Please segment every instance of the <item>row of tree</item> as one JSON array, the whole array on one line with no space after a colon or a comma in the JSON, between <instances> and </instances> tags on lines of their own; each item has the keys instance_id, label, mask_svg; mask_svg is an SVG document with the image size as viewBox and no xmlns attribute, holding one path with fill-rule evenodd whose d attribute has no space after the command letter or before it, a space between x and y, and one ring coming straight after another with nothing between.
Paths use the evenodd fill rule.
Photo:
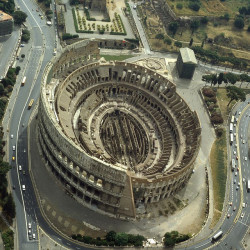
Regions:
<instances>
[{"instance_id":1,"label":"row of tree","mask_svg":"<svg viewBox=\"0 0 250 250\"><path fill-rule=\"evenodd\" d=\"M143 237L145 236L122 233L117 233L114 231L109 231L103 239L99 237L95 238L93 238L89 236L83 236L79 234L73 235L72 236L73 239L83 242L86 244L88 244L100 246L137 246L135 247L143 246L143 241L147 240Z\"/></svg>"},{"instance_id":2,"label":"row of tree","mask_svg":"<svg viewBox=\"0 0 250 250\"><path fill-rule=\"evenodd\" d=\"M234 58L236 57L231 57L219 56L217 52L218 51L208 49L206 50L199 46L194 46L192 48L198 57L205 61L208 61L213 64L220 62L223 63L230 63L232 66L233 67L241 69L243 68L247 68L248 64L247 62L242 59Z\"/></svg>"},{"instance_id":3,"label":"row of tree","mask_svg":"<svg viewBox=\"0 0 250 250\"><path fill-rule=\"evenodd\" d=\"M241 83L240 88L243 82L247 82L248 85L250 82L250 76L244 73L245 74L235 74L230 72L224 73L222 72L218 74L207 74L202 76L202 81L203 81L212 85L210 86L218 84L218 86L225 82L226 86L228 83L233 85L237 82L240 81Z\"/></svg>"}]
</instances>

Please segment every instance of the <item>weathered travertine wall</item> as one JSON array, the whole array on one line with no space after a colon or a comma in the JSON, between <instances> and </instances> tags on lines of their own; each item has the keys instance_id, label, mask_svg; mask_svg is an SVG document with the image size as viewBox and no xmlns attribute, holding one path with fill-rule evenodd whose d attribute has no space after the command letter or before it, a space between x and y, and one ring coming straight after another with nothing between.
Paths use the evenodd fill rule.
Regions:
<instances>
[{"instance_id":1,"label":"weathered travertine wall","mask_svg":"<svg viewBox=\"0 0 250 250\"><path fill-rule=\"evenodd\" d=\"M38 131L39 143L48 167L80 203L117 217L136 217L135 206L139 203L157 202L168 197L181 188L189 179L200 144L200 124L196 113L191 111L185 102L176 92L175 85L162 76L153 71L137 65L121 62L98 62L99 50L95 42L88 40L68 47L64 52L49 64L43 78L38 117L39 121ZM118 116L116 122L112 121L112 114ZM140 161L133 161L134 157L140 156ZM113 134L109 141L108 133ZM145 131L139 134L138 129ZM121 119L118 112L122 112ZM102 120L110 117L110 120ZM115 146L117 151L113 152ZM122 156L117 158L117 154Z\"/></svg>"}]
</instances>

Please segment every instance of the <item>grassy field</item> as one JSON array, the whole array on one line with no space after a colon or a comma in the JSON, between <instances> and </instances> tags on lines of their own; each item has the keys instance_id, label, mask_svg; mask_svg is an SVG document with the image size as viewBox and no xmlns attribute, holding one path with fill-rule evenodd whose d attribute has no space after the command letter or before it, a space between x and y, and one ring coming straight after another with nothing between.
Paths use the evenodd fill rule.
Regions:
<instances>
[{"instance_id":1,"label":"grassy field","mask_svg":"<svg viewBox=\"0 0 250 250\"><path fill-rule=\"evenodd\" d=\"M222 212L225 194L226 187L227 173L227 149L226 130L224 130L223 135L219 138L216 139L212 147L210 157L210 161L212 173L213 185L214 207L214 215L213 220L211 226L212 228L217 223L220 217ZM220 108L224 121L226 124L227 117L231 108L233 104L227 107L229 100L226 94L226 88L222 88L217 90L217 96L218 104Z\"/></svg>"},{"instance_id":2,"label":"grassy field","mask_svg":"<svg viewBox=\"0 0 250 250\"><path fill-rule=\"evenodd\" d=\"M105 60L110 61L114 60L121 61L125 60L129 58L133 57L133 55L121 55L117 56L109 55L100 55L100 56L105 58Z\"/></svg>"},{"instance_id":3,"label":"grassy field","mask_svg":"<svg viewBox=\"0 0 250 250\"><path fill-rule=\"evenodd\" d=\"M249 1L247 0L227 0L223 2L219 0L208 0L210 1L204 0L200 0L201 4L201 9L197 12L192 10L188 8L189 2L190 1L184 0L165 0L167 1L169 5L177 15L193 15L198 16L196 15L207 16L220 16L226 13L230 13L229 14L234 16L237 11L238 11L239 7L246 6L248 5ZM181 9L177 9L177 4L180 4L184 7Z\"/></svg>"}]
</instances>

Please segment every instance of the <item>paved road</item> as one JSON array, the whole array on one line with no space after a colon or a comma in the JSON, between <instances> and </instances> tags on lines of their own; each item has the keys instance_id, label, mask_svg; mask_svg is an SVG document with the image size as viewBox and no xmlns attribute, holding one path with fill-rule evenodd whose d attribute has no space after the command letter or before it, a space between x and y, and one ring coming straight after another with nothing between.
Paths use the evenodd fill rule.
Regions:
<instances>
[{"instance_id":1,"label":"paved road","mask_svg":"<svg viewBox=\"0 0 250 250\"><path fill-rule=\"evenodd\" d=\"M13 194L16 205L16 209L18 244L17 249L38 249L37 220L36 210L37 208L31 182L29 177L27 151L27 129L26 129L30 114L30 112L27 108L27 104L32 97L37 100L40 90L40 81L42 72L47 62L51 59L55 42L55 35L52 27L48 27L45 20L40 19L39 12L35 11L36 7L33 1L25 0L27 1L21 0L16 2L21 10L27 13L28 16L26 24L31 33L31 41L22 49L26 56L22 63L23 67L21 69L20 74L27 77L26 84L22 87L20 87L20 83L21 77L19 77L13 92L15 102L12 114L10 118L9 127L10 135L13 135L9 142L10 160L13 155L17 159L11 162L12 166L11 175L11 180L12 186L16 186ZM31 223L31 233L29 236L27 228L29 223ZM31 234L34 234L34 239L29 239ZM20 164L22 171L18 170ZM25 184L25 190L21 187ZM13 150L13 146L16 146L15 150Z\"/></svg>"}]
</instances>

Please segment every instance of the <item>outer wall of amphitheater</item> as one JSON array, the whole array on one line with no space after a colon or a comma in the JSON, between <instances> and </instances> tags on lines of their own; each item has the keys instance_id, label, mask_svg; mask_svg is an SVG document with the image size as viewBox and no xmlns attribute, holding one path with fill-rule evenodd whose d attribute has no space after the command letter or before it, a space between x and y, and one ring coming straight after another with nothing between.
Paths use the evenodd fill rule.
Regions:
<instances>
[{"instance_id":1,"label":"outer wall of amphitheater","mask_svg":"<svg viewBox=\"0 0 250 250\"><path fill-rule=\"evenodd\" d=\"M45 160L47 170L52 171L74 198L84 205L99 212L120 218L135 218L137 206L157 202L172 195L182 188L190 177L200 144L200 124L196 113L191 111L185 102L176 92L176 86L165 78L153 71L134 64L121 62L108 62L100 61L98 45L94 40L84 40L68 47L48 64L43 75L38 114L38 132L39 146ZM108 154L99 132L104 121L99 121L101 113L105 117L112 116L113 111L108 113L106 109L122 112L129 117L126 121L134 126L134 131L129 130L130 126L125 127L126 131L115 137L128 140L127 146L121 146L117 152L123 155L125 164L116 159L116 154ZM134 155L133 139L130 146L129 136L134 135L139 131L138 126L146 132L135 139L141 149ZM140 157L141 161L133 165L131 161ZM107 136L106 131L110 131L110 127L105 128L103 137ZM80 127L86 127L86 131L80 131ZM77 119L76 112L80 113Z\"/></svg>"}]
</instances>

